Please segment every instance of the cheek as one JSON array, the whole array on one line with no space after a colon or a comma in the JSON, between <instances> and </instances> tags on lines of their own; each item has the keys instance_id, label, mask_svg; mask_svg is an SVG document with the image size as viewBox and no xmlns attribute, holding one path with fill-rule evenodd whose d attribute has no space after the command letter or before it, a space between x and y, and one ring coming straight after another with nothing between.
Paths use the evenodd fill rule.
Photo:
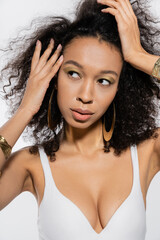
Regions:
<instances>
[{"instance_id":1,"label":"cheek","mask_svg":"<svg viewBox=\"0 0 160 240\"><path fill-rule=\"evenodd\" d=\"M114 99L116 95L117 91L117 86L112 86L111 88L107 90L104 94L99 95L99 98L98 96L96 100L97 104L97 108L100 110L101 114L104 114Z\"/></svg>"},{"instance_id":2,"label":"cheek","mask_svg":"<svg viewBox=\"0 0 160 240\"><path fill-rule=\"evenodd\" d=\"M69 106L70 107L71 102L73 99L73 93L74 91L72 89L72 85L71 87L67 80L64 76L65 75L60 74L57 81L57 102L60 110L63 115L65 114L65 108L66 110Z\"/></svg>"},{"instance_id":3,"label":"cheek","mask_svg":"<svg viewBox=\"0 0 160 240\"><path fill-rule=\"evenodd\" d=\"M60 98L64 98L62 99L70 98L68 97L72 95L69 94L73 93L72 87L74 87L67 81L68 80L64 78L59 78L58 80L57 87L58 97Z\"/></svg>"}]
</instances>

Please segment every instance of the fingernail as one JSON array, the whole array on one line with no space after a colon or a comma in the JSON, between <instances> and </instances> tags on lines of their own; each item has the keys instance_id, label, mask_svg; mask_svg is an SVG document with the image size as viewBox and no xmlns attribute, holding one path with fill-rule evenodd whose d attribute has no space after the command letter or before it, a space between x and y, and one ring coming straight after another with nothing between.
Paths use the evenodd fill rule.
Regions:
<instances>
[{"instance_id":1,"label":"fingernail","mask_svg":"<svg viewBox=\"0 0 160 240\"><path fill-rule=\"evenodd\" d=\"M63 60L63 55L61 55L59 59L59 62L62 62Z\"/></svg>"},{"instance_id":2,"label":"fingernail","mask_svg":"<svg viewBox=\"0 0 160 240\"><path fill-rule=\"evenodd\" d=\"M37 40L36 45L39 46L40 46L40 42L41 41Z\"/></svg>"},{"instance_id":3,"label":"fingernail","mask_svg":"<svg viewBox=\"0 0 160 240\"><path fill-rule=\"evenodd\" d=\"M59 50L63 49L62 48L62 45L60 43L57 48Z\"/></svg>"},{"instance_id":4,"label":"fingernail","mask_svg":"<svg viewBox=\"0 0 160 240\"><path fill-rule=\"evenodd\" d=\"M53 44L54 42L54 41L51 37L50 44Z\"/></svg>"}]
</instances>

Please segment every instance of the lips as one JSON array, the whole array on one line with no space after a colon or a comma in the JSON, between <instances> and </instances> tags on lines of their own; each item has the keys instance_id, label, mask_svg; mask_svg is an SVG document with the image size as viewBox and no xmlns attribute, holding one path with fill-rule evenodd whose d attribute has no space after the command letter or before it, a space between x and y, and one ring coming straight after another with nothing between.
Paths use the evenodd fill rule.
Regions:
<instances>
[{"instance_id":1,"label":"lips","mask_svg":"<svg viewBox=\"0 0 160 240\"><path fill-rule=\"evenodd\" d=\"M92 115L93 113L92 112L88 110L84 110L79 108L75 109L71 109L71 110L79 113L85 115Z\"/></svg>"}]
</instances>

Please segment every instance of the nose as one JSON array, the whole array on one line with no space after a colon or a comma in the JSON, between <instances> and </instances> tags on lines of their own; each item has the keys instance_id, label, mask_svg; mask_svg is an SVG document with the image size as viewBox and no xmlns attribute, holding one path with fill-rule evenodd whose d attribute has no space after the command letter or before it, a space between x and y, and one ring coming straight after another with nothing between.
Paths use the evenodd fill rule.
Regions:
<instances>
[{"instance_id":1,"label":"nose","mask_svg":"<svg viewBox=\"0 0 160 240\"><path fill-rule=\"evenodd\" d=\"M77 100L83 102L81 103L86 103L88 104L93 102L93 91L94 91L93 87L93 83L90 79L90 81L84 81L84 82L81 86L79 90L77 98L76 98Z\"/></svg>"}]
</instances>

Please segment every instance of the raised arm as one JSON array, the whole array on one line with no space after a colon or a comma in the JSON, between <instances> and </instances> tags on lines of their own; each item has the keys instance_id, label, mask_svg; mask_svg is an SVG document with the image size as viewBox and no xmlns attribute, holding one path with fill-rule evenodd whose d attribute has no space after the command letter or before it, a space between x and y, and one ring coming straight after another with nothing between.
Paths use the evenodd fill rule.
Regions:
<instances>
[{"instance_id":1,"label":"raised arm","mask_svg":"<svg viewBox=\"0 0 160 240\"><path fill-rule=\"evenodd\" d=\"M25 180L29 174L27 171L26 166L26 162L24 158L24 150L21 150L11 154L11 155L8 160L6 160L2 151L0 147L0 168L2 172L1 174L0 181L0 210L4 208L8 203L18 195L21 193ZM27 125L30 121L32 117L32 115L24 109L18 109L18 110L13 117L0 128L0 135L2 135L12 147L13 147L16 142Z\"/></svg>"},{"instance_id":2,"label":"raised arm","mask_svg":"<svg viewBox=\"0 0 160 240\"><path fill-rule=\"evenodd\" d=\"M60 67L63 61L63 57L58 58L61 51L61 45L55 52L48 61L48 59L53 49L54 45L54 41L52 40L43 55L40 58L41 47L41 43L39 40L37 43L34 54L32 59L31 70L29 78L27 84L24 96L19 108L12 118L3 125L0 129L0 135L4 137L10 146L13 147L16 142L25 128L31 120L34 115L39 111L41 105L50 82ZM0 147L0 169L1 173L0 182L0 210L2 209L18 195L22 192L26 179L28 179L30 173L28 172L27 168L28 158L29 154L27 149L22 149L16 152L12 153L6 161L3 150Z\"/></svg>"},{"instance_id":3,"label":"raised arm","mask_svg":"<svg viewBox=\"0 0 160 240\"><path fill-rule=\"evenodd\" d=\"M122 47L123 56L125 61L129 63L134 67L150 75L152 75L154 67L156 62L160 57L160 56L150 54L142 47L140 39L140 32L139 30L137 18L132 8L132 7L131 3L127 0L97 0L97 2L104 5L104 10L103 8L102 12L111 14L116 17L114 18L116 19L119 33ZM157 74L157 79L160 79Z\"/></svg>"},{"instance_id":4,"label":"raised arm","mask_svg":"<svg viewBox=\"0 0 160 240\"><path fill-rule=\"evenodd\" d=\"M141 44L140 37L140 32L139 30L137 18L132 8L132 7L131 3L127 0L97 0L97 2L105 6L103 10L100 10L106 14L107 13L108 13L114 16L117 22L118 29L120 37L124 59L127 62L137 69L157 78L159 81L160 79L160 56L150 54L144 50L144 49ZM155 155L159 162L160 162L160 128L158 128L157 131L159 135L157 139L155 140L154 151Z\"/></svg>"}]
</instances>

